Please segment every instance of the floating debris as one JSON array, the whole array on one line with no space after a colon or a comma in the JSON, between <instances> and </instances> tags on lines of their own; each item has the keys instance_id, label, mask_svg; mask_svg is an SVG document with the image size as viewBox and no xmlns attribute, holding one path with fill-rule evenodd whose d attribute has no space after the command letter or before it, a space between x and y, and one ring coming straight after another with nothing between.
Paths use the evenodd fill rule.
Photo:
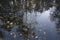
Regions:
<instances>
[{"instance_id":1,"label":"floating debris","mask_svg":"<svg viewBox=\"0 0 60 40\"><path fill-rule=\"evenodd\" d=\"M44 36L46 33L47 32L44 32Z\"/></svg>"},{"instance_id":2,"label":"floating debris","mask_svg":"<svg viewBox=\"0 0 60 40\"><path fill-rule=\"evenodd\" d=\"M35 36L35 38L38 38L38 36Z\"/></svg>"},{"instance_id":3,"label":"floating debris","mask_svg":"<svg viewBox=\"0 0 60 40\"><path fill-rule=\"evenodd\" d=\"M24 34L20 33L20 37L21 36Z\"/></svg>"},{"instance_id":4,"label":"floating debris","mask_svg":"<svg viewBox=\"0 0 60 40\"><path fill-rule=\"evenodd\" d=\"M16 33L12 32L9 34L13 35Z\"/></svg>"},{"instance_id":5,"label":"floating debris","mask_svg":"<svg viewBox=\"0 0 60 40\"><path fill-rule=\"evenodd\" d=\"M11 21L10 25L14 24L12 23Z\"/></svg>"},{"instance_id":6,"label":"floating debris","mask_svg":"<svg viewBox=\"0 0 60 40\"><path fill-rule=\"evenodd\" d=\"M13 35L13 33L10 33L10 35Z\"/></svg>"},{"instance_id":7,"label":"floating debris","mask_svg":"<svg viewBox=\"0 0 60 40\"><path fill-rule=\"evenodd\" d=\"M16 34L15 33L14 38L16 38Z\"/></svg>"},{"instance_id":8,"label":"floating debris","mask_svg":"<svg viewBox=\"0 0 60 40\"><path fill-rule=\"evenodd\" d=\"M16 34L13 32L11 32L10 35L13 35L14 38L16 38Z\"/></svg>"},{"instance_id":9,"label":"floating debris","mask_svg":"<svg viewBox=\"0 0 60 40\"><path fill-rule=\"evenodd\" d=\"M29 30L27 28L23 28L24 32L25 31Z\"/></svg>"},{"instance_id":10,"label":"floating debris","mask_svg":"<svg viewBox=\"0 0 60 40\"><path fill-rule=\"evenodd\" d=\"M34 38L35 37L35 33L33 31L32 33L32 38Z\"/></svg>"}]
</instances>

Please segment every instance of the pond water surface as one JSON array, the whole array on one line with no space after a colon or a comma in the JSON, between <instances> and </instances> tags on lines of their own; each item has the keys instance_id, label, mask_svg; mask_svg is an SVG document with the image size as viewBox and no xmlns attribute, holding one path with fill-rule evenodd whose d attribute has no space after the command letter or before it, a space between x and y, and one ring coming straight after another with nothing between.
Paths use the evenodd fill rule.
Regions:
<instances>
[{"instance_id":1,"label":"pond water surface","mask_svg":"<svg viewBox=\"0 0 60 40\"><path fill-rule=\"evenodd\" d=\"M33 27L34 25L34 32L36 33L35 37L31 37L28 39L27 40L31 39L29 40L60 40L60 27L57 26L55 21L51 21L54 19L51 17L54 17L50 14L55 14L53 12L55 11L56 7L54 6L52 7L47 10L42 12L43 13L31 11L33 12L31 13L28 12L27 15L27 21L26 19L28 26L32 26ZM20 33L16 31L18 30L17 29L20 27L13 27L10 32L6 31L2 28L0 28L1 33L3 37L2 39L5 40L25 40L24 34L21 38L18 34ZM32 31L31 29L30 31ZM20 35L22 35L21 33ZM24 16L25 16L25 15L24 14ZM59 25L60 25L60 24L59 23ZM26 35L26 34L25 33L25 35ZM30 33L30 35L31 35L31 34Z\"/></svg>"}]
</instances>

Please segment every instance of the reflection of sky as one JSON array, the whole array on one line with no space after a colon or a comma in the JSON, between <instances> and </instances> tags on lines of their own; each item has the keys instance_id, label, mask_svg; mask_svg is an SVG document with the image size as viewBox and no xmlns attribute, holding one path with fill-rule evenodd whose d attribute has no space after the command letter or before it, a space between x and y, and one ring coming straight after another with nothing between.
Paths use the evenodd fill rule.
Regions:
<instances>
[{"instance_id":1,"label":"reflection of sky","mask_svg":"<svg viewBox=\"0 0 60 40\"><path fill-rule=\"evenodd\" d=\"M57 38L57 34L56 30L55 23L50 20L50 14L52 14L55 10L56 8L54 6L48 10L42 12L41 15L38 11L37 13L36 16L37 15L35 19L35 21L39 24L36 24L36 29L38 32L39 34L40 32L39 36L41 34L42 39L44 36L43 35L45 34L42 34L46 32L46 35L45 36L47 40L59 40ZM33 20L34 20L34 16L33 17L32 15L33 13L33 16L34 14L33 12L32 14L31 13L30 16L27 16L30 17L31 16L31 18L30 19L28 18L29 20L27 21L31 20L29 21ZM32 22L33 22L34 21L32 21ZM41 33L41 31L42 31L42 32Z\"/></svg>"},{"instance_id":2,"label":"reflection of sky","mask_svg":"<svg viewBox=\"0 0 60 40\"><path fill-rule=\"evenodd\" d=\"M50 13L52 9L53 11L53 8L52 8L48 10L43 12L41 15L42 16L37 16L37 21L39 26L37 26L41 28L40 25L42 26L42 30L46 31L47 34L46 35L47 40L55 40L56 36L56 31L55 24L54 23L50 21Z\"/></svg>"}]
</instances>

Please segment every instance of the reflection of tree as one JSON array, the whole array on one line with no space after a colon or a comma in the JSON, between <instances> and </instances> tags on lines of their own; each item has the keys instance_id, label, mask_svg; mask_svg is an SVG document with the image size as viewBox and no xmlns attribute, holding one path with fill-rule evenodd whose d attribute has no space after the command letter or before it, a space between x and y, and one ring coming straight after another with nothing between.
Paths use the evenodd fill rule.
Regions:
<instances>
[{"instance_id":1,"label":"reflection of tree","mask_svg":"<svg viewBox=\"0 0 60 40\"><path fill-rule=\"evenodd\" d=\"M24 37L24 39L29 40L31 39L29 38L35 38L35 34L36 35L34 31L32 30L35 30L27 27L28 26L23 25L23 26L18 28L17 31L19 34L17 34L21 36L19 37Z\"/></svg>"},{"instance_id":2,"label":"reflection of tree","mask_svg":"<svg viewBox=\"0 0 60 40\"><path fill-rule=\"evenodd\" d=\"M0 30L0 39L3 38L2 32Z\"/></svg>"},{"instance_id":3,"label":"reflection of tree","mask_svg":"<svg viewBox=\"0 0 60 40\"><path fill-rule=\"evenodd\" d=\"M22 34L19 35L22 35L23 34L23 36L25 36L26 38L29 38L30 34L30 32L32 33L33 36L32 37L34 37L35 33L34 32L31 32L31 29L30 28L28 28L28 26L24 26L24 25L22 25L23 24L23 16L26 13L25 17L26 16L26 22L27 22L27 12L32 12L33 9L34 11L38 12L39 11L39 12L42 12L45 7L45 10L49 9L49 7L51 7L52 5L51 3L53 3L53 1L52 0L0 0L0 19L2 21L3 24L2 24L2 26L0 25L3 28L6 29L7 31L11 31L12 28L16 26L20 26L19 28L21 31ZM58 26L60 26L59 24L60 24L60 16L59 13L58 14L53 14L54 16L53 18L58 18L58 21L57 21ZM22 26L20 26L21 24ZM59 3L56 3L59 4ZM33 7L33 6L35 6ZM58 2L58 1L57 1ZM58 7L59 8L59 7ZM36 15L35 15L36 16ZM54 19L55 20L55 19ZM34 20L33 20L34 21Z\"/></svg>"},{"instance_id":4,"label":"reflection of tree","mask_svg":"<svg viewBox=\"0 0 60 40\"><path fill-rule=\"evenodd\" d=\"M59 6L60 6L60 0L56 0L56 4ZM60 8L60 7L59 7L59 8Z\"/></svg>"},{"instance_id":5,"label":"reflection of tree","mask_svg":"<svg viewBox=\"0 0 60 40\"><path fill-rule=\"evenodd\" d=\"M29 39L30 31L30 30L27 26L23 26L23 14L26 13L26 17L27 17L27 10L30 10L31 5L30 7L31 4L30 1L25 0L21 1L23 0L12 0L10 1L6 0L2 0L0 4L0 20L1 20L3 24L1 26L0 24L1 28L5 29L5 31L9 31L10 32L13 27L19 26L19 27L18 31L20 29L22 34L23 34L24 37L25 35L25 39ZM27 1L29 4L29 6L27 6ZM34 34L36 33L32 32L33 36L34 36ZM25 3L25 4L24 5L24 3ZM26 19L26 20L27 20L28 19ZM22 26L21 27L21 25L22 25ZM20 33L20 35L21 35L21 34Z\"/></svg>"},{"instance_id":6,"label":"reflection of tree","mask_svg":"<svg viewBox=\"0 0 60 40\"><path fill-rule=\"evenodd\" d=\"M5 28L9 30L13 27L17 25L19 25L23 23L22 20L23 20L22 16L23 18L23 11L22 13L23 8L20 1L18 0L9 0L11 1L5 0L1 0L0 3L0 19L3 23L4 28ZM19 12L20 11L22 12Z\"/></svg>"},{"instance_id":7,"label":"reflection of tree","mask_svg":"<svg viewBox=\"0 0 60 40\"><path fill-rule=\"evenodd\" d=\"M27 5L26 3L27 7L26 9L30 12L31 12L33 8L35 11L39 11L39 12L43 11L44 7L46 11L48 9L50 8L48 7L51 7L56 3L52 2L57 0L27 0ZM52 3L52 4L51 5L51 3Z\"/></svg>"},{"instance_id":8,"label":"reflection of tree","mask_svg":"<svg viewBox=\"0 0 60 40\"><path fill-rule=\"evenodd\" d=\"M59 10L56 9L55 13L54 11L52 15L51 13L51 20L55 22L56 23L56 27L59 34L60 34L60 14Z\"/></svg>"}]
</instances>

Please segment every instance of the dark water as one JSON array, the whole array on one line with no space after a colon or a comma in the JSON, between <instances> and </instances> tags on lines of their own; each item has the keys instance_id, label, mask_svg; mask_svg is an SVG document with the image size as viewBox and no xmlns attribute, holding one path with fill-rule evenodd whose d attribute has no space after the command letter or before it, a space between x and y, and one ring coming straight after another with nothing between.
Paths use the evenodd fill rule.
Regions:
<instances>
[{"instance_id":1,"label":"dark water","mask_svg":"<svg viewBox=\"0 0 60 40\"><path fill-rule=\"evenodd\" d=\"M26 40L29 40L30 39L30 40L60 40L60 24L59 23L60 21L59 20L60 20L60 18L56 16L55 18L54 15L55 14L54 11L56 11L56 7L54 6L45 11L43 10L43 12L41 13L40 12L34 12L33 10L32 13L30 13L29 12L27 13L27 17L26 17L25 13L24 16L25 18L24 18L24 24L26 22L28 26L31 26L33 28L34 27L34 30L30 30L30 31L34 31L35 33L34 33L33 35L36 36L34 37L32 36L32 37L30 37L29 39L26 39ZM1 39L0 40L4 39L3 40L25 40L25 35L27 35L25 32L24 35L20 34L21 32L19 31L20 30L18 26L12 28L11 31L8 32L8 31L4 30L3 28L0 28L0 30L1 32L0 33L2 34L0 35L1 37L0 37ZM28 18L26 19L26 18ZM31 36L31 34L30 35ZM18 29L18 30L17 29ZM35 35L34 34L35 34ZM21 35L22 35L22 36Z\"/></svg>"}]
</instances>

